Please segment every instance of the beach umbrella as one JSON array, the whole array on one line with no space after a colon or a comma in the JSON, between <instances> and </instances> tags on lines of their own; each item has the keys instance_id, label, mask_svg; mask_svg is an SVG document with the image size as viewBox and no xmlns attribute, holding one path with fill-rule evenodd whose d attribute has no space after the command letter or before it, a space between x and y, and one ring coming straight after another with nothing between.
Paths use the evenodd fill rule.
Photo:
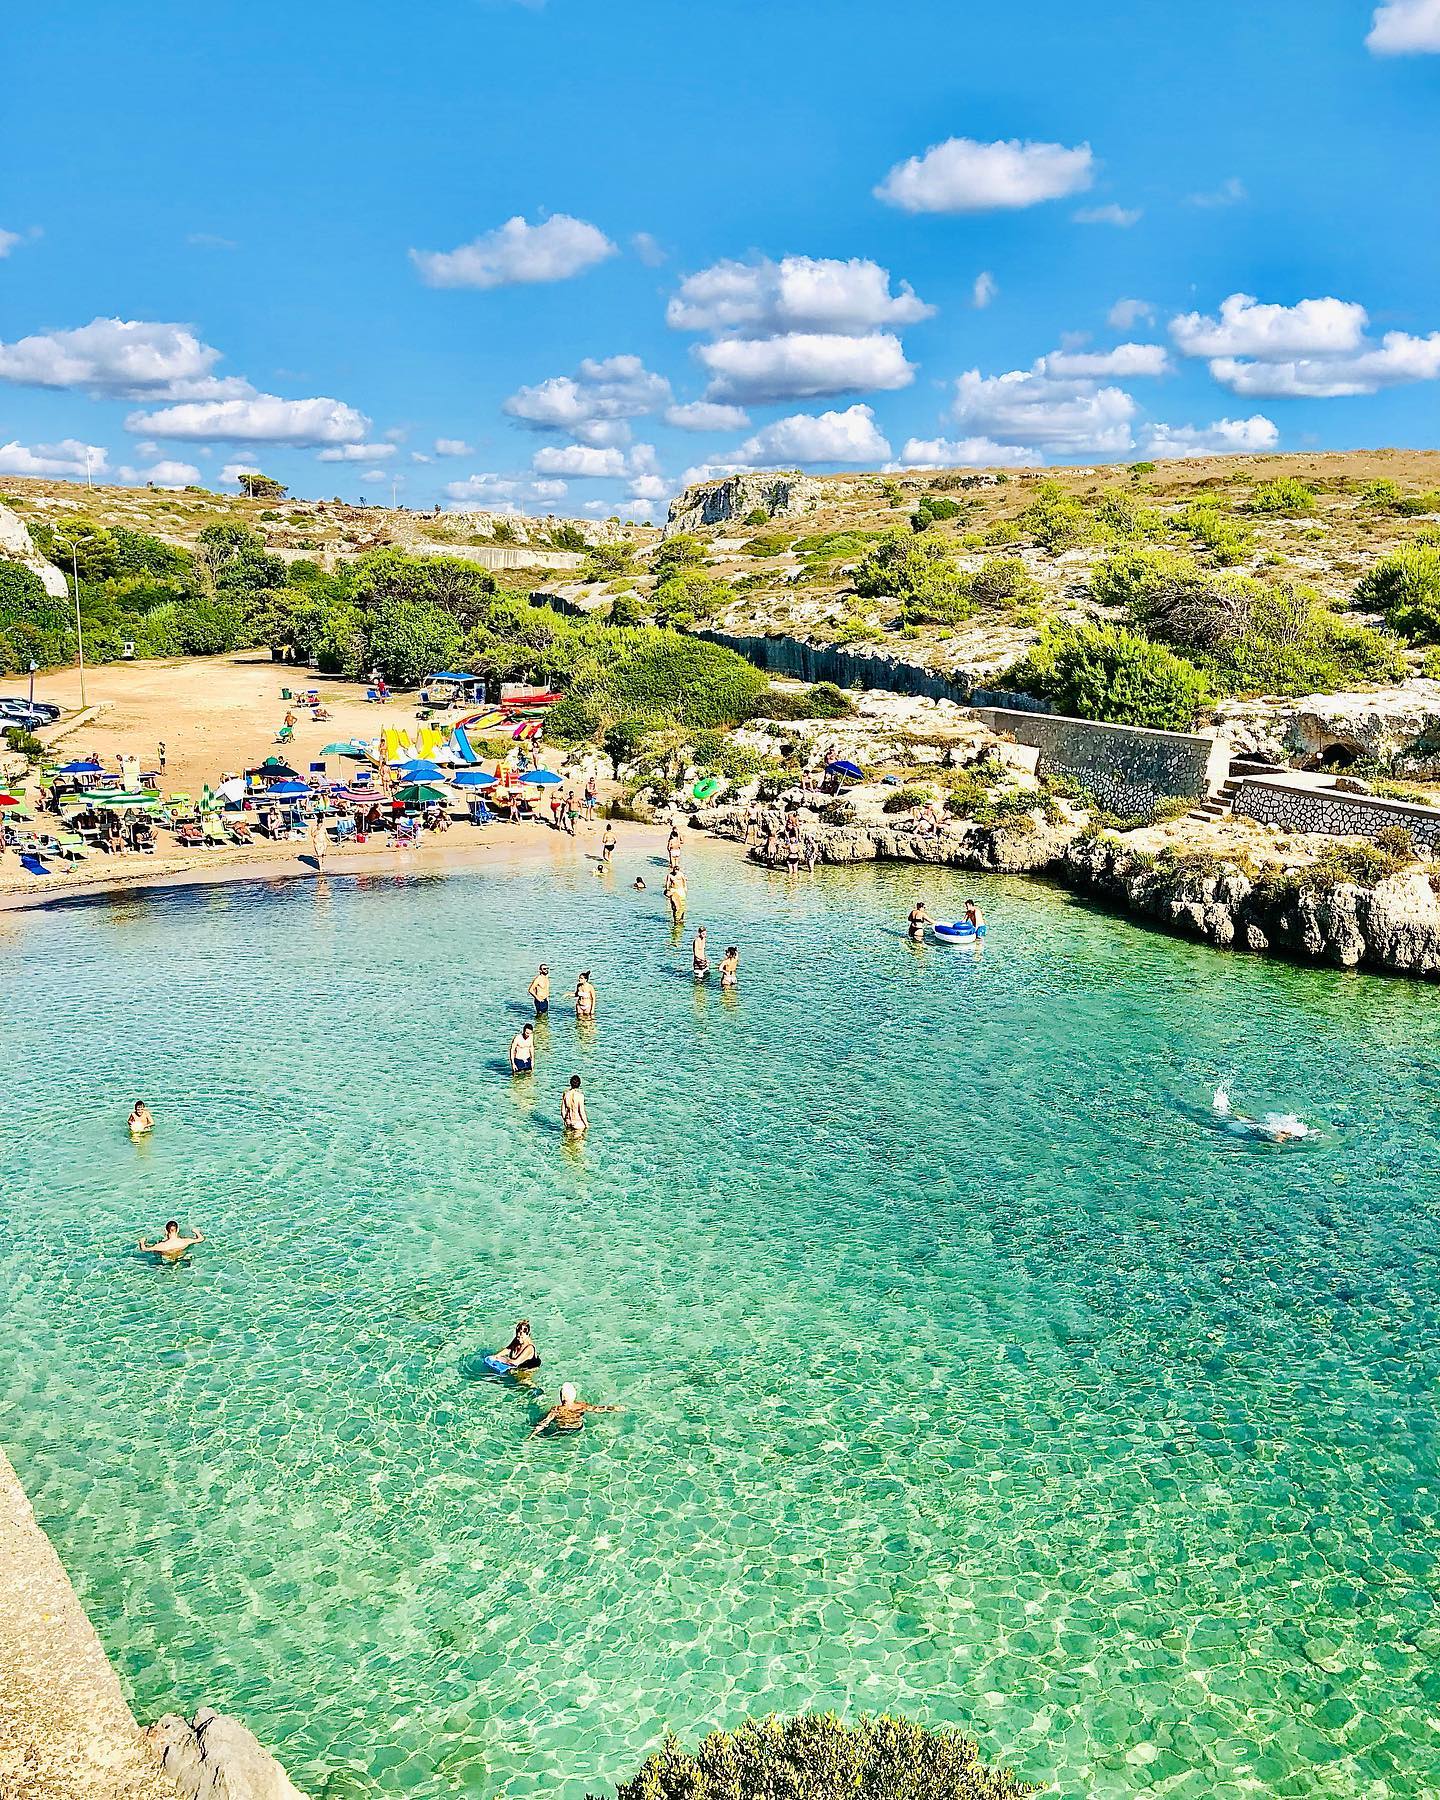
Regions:
<instances>
[{"instance_id":1,"label":"beach umbrella","mask_svg":"<svg viewBox=\"0 0 1440 1800\"><path fill-rule=\"evenodd\" d=\"M413 759L400 766L396 772L398 779L409 782L442 781L446 779L445 773L435 761L428 759Z\"/></svg>"},{"instance_id":2,"label":"beach umbrella","mask_svg":"<svg viewBox=\"0 0 1440 1800\"><path fill-rule=\"evenodd\" d=\"M282 759L278 757L269 757L261 764L246 771L247 774L260 776L266 779L300 780L300 772Z\"/></svg>"},{"instance_id":3,"label":"beach umbrella","mask_svg":"<svg viewBox=\"0 0 1440 1800\"><path fill-rule=\"evenodd\" d=\"M539 768L528 772L521 777L524 782L531 785L550 786L561 785L564 779L558 774L547 769Z\"/></svg>"},{"instance_id":4,"label":"beach umbrella","mask_svg":"<svg viewBox=\"0 0 1440 1800\"><path fill-rule=\"evenodd\" d=\"M826 772L847 777L854 780L865 780L864 771L856 764L847 760L835 760L826 764Z\"/></svg>"},{"instance_id":5,"label":"beach umbrella","mask_svg":"<svg viewBox=\"0 0 1440 1800\"><path fill-rule=\"evenodd\" d=\"M487 789L496 785L496 778L479 769L466 769L459 772L454 779L454 785L458 788L477 790Z\"/></svg>"},{"instance_id":6,"label":"beach umbrella","mask_svg":"<svg viewBox=\"0 0 1440 1800\"><path fill-rule=\"evenodd\" d=\"M448 797L443 789L433 784L412 782L398 786L395 792L395 798L406 805L427 805L445 802Z\"/></svg>"},{"instance_id":7,"label":"beach umbrella","mask_svg":"<svg viewBox=\"0 0 1440 1800\"><path fill-rule=\"evenodd\" d=\"M23 804L21 799L13 795L6 793L0 793L0 807L17 807Z\"/></svg>"},{"instance_id":8,"label":"beach umbrella","mask_svg":"<svg viewBox=\"0 0 1440 1800\"><path fill-rule=\"evenodd\" d=\"M300 798L309 795L311 791L307 784L298 779L278 782L268 787L264 792L263 798Z\"/></svg>"},{"instance_id":9,"label":"beach umbrella","mask_svg":"<svg viewBox=\"0 0 1440 1800\"><path fill-rule=\"evenodd\" d=\"M101 764L91 759L80 759L68 763L60 768L56 773L63 775L100 774L104 772Z\"/></svg>"},{"instance_id":10,"label":"beach umbrella","mask_svg":"<svg viewBox=\"0 0 1440 1800\"><path fill-rule=\"evenodd\" d=\"M97 809L116 810L154 810L159 804L159 793L125 791L94 795L91 802Z\"/></svg>"}]
</instances>

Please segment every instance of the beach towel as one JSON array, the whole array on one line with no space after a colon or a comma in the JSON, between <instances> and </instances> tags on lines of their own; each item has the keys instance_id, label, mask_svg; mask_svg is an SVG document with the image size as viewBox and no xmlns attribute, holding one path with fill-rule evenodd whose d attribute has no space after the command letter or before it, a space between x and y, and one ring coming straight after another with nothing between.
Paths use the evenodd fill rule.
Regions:
<instances>
[{"instance_id":1,"label":"beach towel","mask_svg":"<svg viewBox=\"0 0 1440 1800\"><path fill-rule=\"evenodd\" d=\"M18 852L22 866L27 873L38 876L48 876L51 872L38 855L26 852Z\"/></svg>"}]
</instances>

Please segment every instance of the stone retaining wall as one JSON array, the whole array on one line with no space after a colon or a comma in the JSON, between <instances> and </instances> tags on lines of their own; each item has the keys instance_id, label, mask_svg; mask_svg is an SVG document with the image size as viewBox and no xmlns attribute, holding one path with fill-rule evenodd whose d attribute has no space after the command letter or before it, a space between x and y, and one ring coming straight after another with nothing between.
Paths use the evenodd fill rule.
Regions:
<instances>
[{"instance_id":1,"label":"stone retaining wall","mask_svg":"<svg viewBox=\"0 0 1440 1800\"><path fill-rule=\"evenodd\" d=\"M1082 785L1104 809L1127 818L1148 811L1160 800L1173 797L1200 797L1220 787L1229 772L1229 746L1214 737L1119 725L982 705L976 708L976 716L991 729L1039 751L1039 772L1060 774Z\"/></svg>"},{"instance_id":2,"label":"stone retaining wall","mask_svg":"<svg viewBox=\"0 0 1440 1800\"><path fill-rule=\"evenodd\" d=\"M746 635L705 628L695 634L703 639L733 650L760 669L775 674L812 683L826 681L845 688L873 689L914 697L951 700L959 704L990 704L1018 710L1045 710L1030 697L1004 691L978 688L963 678L945 675L904 659L880 653L816 644L790 636Z\"/></svg>"},{"instance_id":3,"label":"stone retaining wall","mask_svg":"<svg viewBox=\"0 0 1440 1800\"><path fill-rule=\"evenodd\" d=\"M1398 826L1408 829L1417 845L1440 847L1440 809L1266 777L1245 780L1236 797L1232 809L1239 815L1290 832L1373 838L1382 828Z\"/></svg>"}]
</instances>

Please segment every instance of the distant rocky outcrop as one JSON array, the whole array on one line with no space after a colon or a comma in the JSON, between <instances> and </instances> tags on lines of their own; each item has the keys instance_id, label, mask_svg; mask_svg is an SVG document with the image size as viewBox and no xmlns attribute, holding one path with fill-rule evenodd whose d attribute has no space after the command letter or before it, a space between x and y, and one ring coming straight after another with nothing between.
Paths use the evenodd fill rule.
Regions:
<instances>
[{"instance_id":1,"label":"distant rocky outcrop","mask_svg":"<svg viewBox=\"0 0 1440 1800\"><path fill-rule=\"evenodd\" d=\"M146 1734L158 1750L165 1774L172 1780L182 1800L305 1800L278 1762L242 1723L208 1708L201 1708L189 1722L177 1715L166 1715Z\"/></svg>"},{"instance_id":2,"label":"distant rocky outcrop","mask_svg":"<svg viewBox=\"0 0 1440 1800\"><path fill-rule=\"evenodd\" d=\"M69 590L63 573L46 559L35 546L25 523L10 507L0 504L0 559L19 563L36 575L49 595L56 598L65 598Z\"/></svg>"},{"instance_id":3,"label":"distant rocky outcrop","mask_svg":"<svg viewBox=\"0 0 1440 1800\"><path fill-rule=\"evenodd\" d=\"M1397 686L1355 693L1223 702L1218 709L1218 725L1236 753L1304 767L1361 757L1398 765L1418 775L1440 774L1440 681L1416 677Z\"/></svg>"},{"instance_id":4,"label":"distant rocky outcrop","mask_svg":"<svg viewBox=\"0 0 1440 1800\"><path fill-rule=\"evenodd\" d=\"M725 522L743 520L753 513L762 512L772 519L800 517L820 506L824 490L818 480L797 473L759 473L739 473L689 486L671 502L665 532L667 536Z\"/></svg>"}]
</instances>

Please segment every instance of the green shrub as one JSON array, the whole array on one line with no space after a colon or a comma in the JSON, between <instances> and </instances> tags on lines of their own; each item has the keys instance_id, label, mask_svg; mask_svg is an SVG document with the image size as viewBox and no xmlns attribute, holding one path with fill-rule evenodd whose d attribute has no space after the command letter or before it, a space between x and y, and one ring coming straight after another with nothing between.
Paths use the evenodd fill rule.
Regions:
<instances>
[{"instance_id":1,"label":"green shrub","mask_svg":"<svg viewBox=\"0 0 1440 1800\"><path fill-rule=\"evenodd\" d=\"M1102 494L1094 508L1094 519L1102 538L1117 542L1136 541L1157 536L1163 530L1164 520L1154 509L1143 506L1131 495L1120 489L1111 489Z\"/></svg>"},{"instance_id":2,"label":"green shrub","mask_svg":"<svg viewBox=\"0 0 1440 1800\"><path fill-rule=\"evenodd\" d=\"M747 555L759 558L768 558L783 554L790 546L791 538L788 533L781 532L759 535L749 540L743 547Z\"/></svg>"},{"instance_id":3,"label":"green shrub","mask_svg":"<svg viewBox=\"0 0 1440 1800\"><path fill-rule=\"evenodd\" d=\"M1394 503L1393 509L1400 517L1415 517L1440 513L1440 491L1431 490L1409 495L1402 494Z\"/></svg>"},{"instance_id":4,"label":"green shrub","mask_svg":"<svg viewBox=\"0 0 1440 1800\"><path fill-rule=\"evenodd\" d=\"M925 495L919 501L910 521L912 530L918 532L923 531L937 521L953 519L961 515L966 509L959 503L943 496Z\"/></svg>"},{"instance_id":5,"label":"green shrub","mask_svg":"<svg viewBox=\"0 0 1440 1800\"><path fill-rule=\"evenodd\" d=\"M1114 625L1051 625L1028 654L1003 677L1004 685L1037 696L1065 715L1146 727L1184 731L1191 729L1211 695L1205 672L1163 646Z\"/></svg>"},{"instance_id":6,"label":"green shrub","mask_svg":"<svg viewBox=\"0 0 1440 1800\"><path fill-rule=\"evenodd\" d=\"M39 763L46 753L44 744L36 735L23 726L10 726L4 728L0 735L7 750L13 753L25 755L31 763Z\"/></svg>"},{"instance_id":7,"label":"green shrub","mask_svg":"<svg viewBox=\"0 0 1440 1800\"><path fill-rule=\"evenodd\" d=\"M1414 643L1440 644L1440 546L1422 544L1405 546L1380 559L1364 576L1355 589L1356 605L1380 612L1392 628Z\"/></svg>"},{"instance_id":8,"label":"green shrub","mask_svg":"<svg viewBox=\"0 0 1440 1800\"><path fill-rule=\"evenodd\" d=\"M621 593L614 598L610 606L609 623L615 627L633 627L644 623L647 615L644 604L638 595L631 593Z\"/></svg>"},{"instance_id":9,"label":"green shrub","mask_svg":"<svg viewBox=\"0 0 1440 1800\"><path fill-rule=\"evenodd\" d=\"M687 534L679 534L662 540L652 561L652 570L658 583L687 570L702 568L707 560L705 547L697 537Z\"/></svg>"},{"instance_id":10,"label":"green shrub","mask_svg":"<svg viewBox=\"0 0 1440 1800\"><path fill-rule=\"evenodd\" d=\"M734 589L722 578L710 575L703 567L687 566L676 570L656 585L651 596L651 604L656 621L663 624L689 623L710 617L733 597Z\"/></svg>"},{"instance_id":11,"label":"green shrub","mask_svg":"<svg viewBox=\"0 0 1440 1800\"><path fill-rule=\"evenodd\" d=\"M1357 496L1357 502L1360 506L1385 510L1392 510L1401 497L1401 490L1395 481L1386 479L1372 480L1362 485Z\"/></svg>"},{"instance_id":12,"label":"green shrub","mask_svg":"<svg viewBox=\"0 0 1440 1800\"><path fill-rule=\"evenodd\" d=\"M851 716L855 707L846 694L832 683L820 683L802 690L772 689L760 702L756 716L778 721L808 719L831 719Z\"/></svg>"},{"instance_id":13,"label":"green shrub","mask_svg":"<svg viewBox=\"0 0 1440 1800\"><path fill-rule=\"evenodd\" d=\"M953 623L968 617L973 610L966 579L943 543L893 530L883 536L863 558L854 575L855 592L864 598L892 597L900 602L902 623Z\"/></svg>"},{"instance_id":14,"label":"green shrub","mask_svg":"<svg viewBox=\"0 0 1440 1800\"><path fill-rule=\"evenodd\" d=\"M916 810L930 802L932 795L926 788L912 785L907 785L894 790L887 795L882 804L882 812L887 815L903 814Z\"/></svg>"},{"instance_id":15,"label":"green shrub","mask_svg":"<svg viewBox=\"0 0 1440 1800\"><path fill-rule=\"evenodd\" d=\"M1298 517L1310 515L1315 509L1315 491L1296 478L1283 477L1259 485L1252 490L1248 503L1248 510L1259 515Z\"/></svg>"},{"instance_id":16,"label":"green shrub","mask_svg":"<svg viewBox=\"0 0 1440 1800\"><path fill-rule=\"evenodd\" d=\"M1129 472L1132 478L1137 478L1155 473L1157 466L1154 461L1142 461L1129 466Z\"/></svg>"},{"instance_id":17,"label":"green shrub","mask_svg":"<svg viewBox=\"0 0 1440 1800\"><path fill-rule=\"evenodd\" d=\"M1175 526L1212 554L1215 562L1223 566L1232 566L1245 560L1254 547L1254 536L1231 516L1223 512L1212 502L1196 502L1187 506L1176 516Z\"/></svg>"},{"instance_id":18,"label":"green shrub","mask_svg":"<svg viewBox=\"0 0 1440 1800\"><path fill-rule=\"evenodd\" d=\"M765 507L756 507L744 516L742 523L753 529L767 523L771 515Z\"/></svg>"},{"instance_id":19,"label":"green shrub","mask_svg":"<svg viewBox=\"0 0 1440 1800\"><path fill-rule=\"evenodd\" d=\"M1015 1800L1036 1790L1009 1772L984 1765L975 1742L949 1729L931 1729L893 1717L865 1718L850 1726L833 1715L805 1715L791 1719L747 1720L736 1732L713 1731L691 1753L671 1734L634 1777L617 1785L616 1800Z\"/></svg>"},{"instance_id":20,"label":"green shrub","mask_svg":"<svg viewBox=\"0 0 1440 1800\"><path fill-rule=\"evenodd\" d=\"M602 582L634 574L638 565L632 546L622 541L591 544L585 547L585 558L580 573L582 580L588 582Z\"/></svg>"},{"instance_id":21,"label":"green shrub","mask_svg":"<svg viewBox=\"0 0 1440 1800\"><path fill-rule=\"evenodd\" d=\"M1044 588L1029 572L1021 557L990 557L967 578L968 593L976 604L985 607L1021 606L1036 604L1044 600Z\"/></svg>"},{"instance_id":22,"label":"green shrub","mask_svg":"<svg viewBox=\"0 0 1440 1800\"><path fill-rule=\"evenodd\" d=\"M1020 516L1019 525L1033 542L1054 554L1095 542L1102 535L1097 522L1082 503L1055 483L1045 482L1035 490L1035 498Z\"/></svg>"}]
</instances>

